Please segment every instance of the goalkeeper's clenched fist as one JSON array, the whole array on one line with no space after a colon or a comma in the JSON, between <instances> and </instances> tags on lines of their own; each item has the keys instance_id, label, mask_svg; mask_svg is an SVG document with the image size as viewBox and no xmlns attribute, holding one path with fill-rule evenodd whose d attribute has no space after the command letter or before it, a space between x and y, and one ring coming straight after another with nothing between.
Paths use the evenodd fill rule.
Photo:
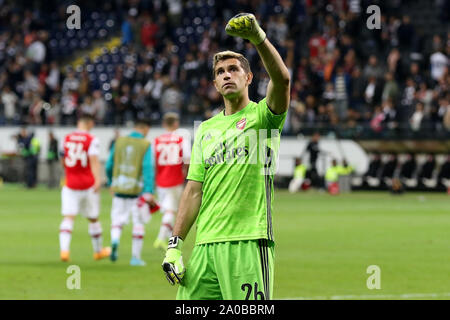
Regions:
<instances>
[{"instance_id":1,"label":"goalkeeper's clenched fist","mask_svg":"<svg viewBox=\"0 0 450 320\"><path fill-rule=\"evenodd\" d=\"M232 36L238 36L245 39L249 40L252 44L257 45L261 44L265 40L266 36L265 32L259 25L254 15L249 13L240 13L229 20L227 24L225 29L227 33Z\"/></svg>"},{"instance_id":2,"label":"goalkeeper's clenched fist","mask_svg":"<svg viewBox=\"0 0 450 320\"><path fill-rule=\"evenodd\" d=\"M168 247L165 258L162 264L162 267L166 275L167 280L173 285L177 283L179 284L183 277L186 270L183 263L181 250L183 241L180 237L170 237Z\"/></svg>"}]
</instances>

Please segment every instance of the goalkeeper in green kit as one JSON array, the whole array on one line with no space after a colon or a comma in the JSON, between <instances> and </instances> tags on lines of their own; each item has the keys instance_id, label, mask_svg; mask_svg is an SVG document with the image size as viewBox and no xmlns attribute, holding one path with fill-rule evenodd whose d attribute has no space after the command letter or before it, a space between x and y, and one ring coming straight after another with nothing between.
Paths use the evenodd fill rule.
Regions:
<instances>
[{"instance_id":1,"label":"goalkeeper in green kit","mask_svg":"<svg viewBox=\"0 0 450 320\"><path fill-rule=\"evenodd\" d=\"M243 55L230 51L215 53L213 64L213 80L215 87L223 97L225 107L223 111L201 124L196 132L187 179L189 180L183 193L173 231L162 267L170 284L180 284L176 299L221 299L263 300L272 299L274 267L274 241L272 223L273 177L275 168L276 152L279 146L279 138L289 105L290 77L288 70L279 54L269 41L253 14L237 14L226 25L227 34L249 40L256 48L270 78L267 89L266 97L257 103L249 100L248 89L253 77L248 61ZM186 268L182 259L183 242L196 219L197 223L196 243Z\"/></svg>"}]
</instances>

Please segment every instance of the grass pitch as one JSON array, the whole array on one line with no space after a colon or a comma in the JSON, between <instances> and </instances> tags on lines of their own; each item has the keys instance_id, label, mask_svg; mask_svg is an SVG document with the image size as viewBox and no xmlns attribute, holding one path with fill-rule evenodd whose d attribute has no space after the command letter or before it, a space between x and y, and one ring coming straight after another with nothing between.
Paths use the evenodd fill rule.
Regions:
<instances>
[{"instance_id":1,"label":"grass pitch","mask_svg":"<svg viewBox=\"0 0 450 320\"><path fill-rule=\"evenodd\" d=\"M277 191L275 195L274 225L276 245L274 299L415 299L450 299L450 197L445 194L428 194L411 193L400 196L393 196L387 193L363 192L335 196L314 192L291 195L284 191ZM115 264L108 260L94 261L92 257L92 248L86 219L77 216L72 239L70 264L59 262L58 231L60 220L60 190L48 190L43 187L33 190L27 190L18 185L4 185L0 190L0 299L175 299L176 288L169 285L160 268L164 253L153 248L152 244L158 232L161 215L157 214L146 228L143 257L147 263L147 267L132 267L128 265L131 255L131 225L125 226L122 236L119 259ZM101 217L105 245L109 244L109 236L111 197L105 189L102 193ZM67 290L66 283L68 276L67 267L72 264L79 265L81 272L81 290ZM366 285L369 275L366 271L370 265L378 265L381 271L381 289L369 290ZM184 247L184 259L186 264L192 248L195 235L191 232Z\"/></svg>"}]
</instances>

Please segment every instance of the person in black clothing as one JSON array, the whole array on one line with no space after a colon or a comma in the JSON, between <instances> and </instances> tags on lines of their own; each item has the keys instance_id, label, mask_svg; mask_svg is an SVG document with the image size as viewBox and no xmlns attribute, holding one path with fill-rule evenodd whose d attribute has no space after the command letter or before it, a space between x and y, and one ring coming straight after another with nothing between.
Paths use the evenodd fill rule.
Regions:
<instances>
[{"instance_id":1,"label":"person in black clothing","mask_svg":"<svg viewBox=\"0 0 450 320\"><path fill-rule=\"evenodd\" d=\"M27 188L33 188L37 185L37 181L38 159L40 150L40 144L39 140L35 137L33 133L28 134L27 129L23 126L21 130L17 137L17 141L19 150L24 160L25 165L24 168L25 183Z\"/></svg>"},{"instance_id":2,"label":"person in black clothing","mask_svg":"<svg viewBox=\"0 0 450 320\"><path fill-rule=\"evenodd\" d=\"M317 131L313 135L304 152L309 152L309 169L306 175L311 181L312 182L312 186L320 187L321 185L321 179L318 174L317 169L317 160L320 153L320 150L318 145L320 137L320 135Z\"/></svg>"},{"instance_id":3,"label":"person in black clothing","mask_svg":"<svg viewBox=\"0 0 450 320\"><path fill-rule=\"evenodd\" d=\"M320 138L320 134L316 132L313 136L306 149L309 153L310 155L309 160L310 164L310 168L316 170L316 164L318 156L320 152L320 150L318 144Z\"/></svg>"},{"instance_id":4,"label":"person in black clothing","mask_svg":"<svg viewBox=\"0 0 450 320\"><path fill-rule=\"evenodd\" d=\"M414 50L415 40L416 42L415 30L413 25L409 16L405 15L402 18L402 22L400 26L398 27L397 31L397 35L399 42L399 44L401 51L410 50Z\"/></svg>"},{"instance_id":5,"label":"person in black clothing","mask_svg":"<svg viewBox=\"0 0 450 320\"><path fill-rule=\"evenodd\" d=\"M58 161L59 157L58 148L58 141L55 137L53 133L50 130L49 135L49 145L47 153L47 163L49 172L48 181L48 188L53 188L58 186L57 172L58 168Z\"/></svg>"},{"instance_id":6,"label":"person in black clothing","mask_svg":"<svg viewBox=\"0 0 450 320\"><path fill-rule=\"evenodd\" d=\"M398 161L397 162L397 157L395 154L391 154L393 155L390 155L388 160L384 165L382 171L381 177L383 181L385 181L393 178L394 177L394 173L397 167Z\"/></svg>"}]
</instances>

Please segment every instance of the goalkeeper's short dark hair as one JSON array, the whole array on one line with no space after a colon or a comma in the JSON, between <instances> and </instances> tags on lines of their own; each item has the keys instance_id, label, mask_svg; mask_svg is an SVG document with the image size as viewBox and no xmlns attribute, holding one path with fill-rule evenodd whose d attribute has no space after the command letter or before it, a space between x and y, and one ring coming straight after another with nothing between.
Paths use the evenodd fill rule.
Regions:
<instances>
[{"instance_id":1,"label":"goalkeeper's short dark hair","mask_svg":"<svg viewBox=\"0 0 450 320\"><path fill-rule=\"evenodd\" d=\"M240 61L241 66L244 70L247 73L251 72L249 61L241 54L228 50L216 53L213 58L213 71L212 69L213 75L213 79L215 78L216 74L216 66L219 61L221 61L229 59L236 59Z\"/></svg>"}]
</instances>

